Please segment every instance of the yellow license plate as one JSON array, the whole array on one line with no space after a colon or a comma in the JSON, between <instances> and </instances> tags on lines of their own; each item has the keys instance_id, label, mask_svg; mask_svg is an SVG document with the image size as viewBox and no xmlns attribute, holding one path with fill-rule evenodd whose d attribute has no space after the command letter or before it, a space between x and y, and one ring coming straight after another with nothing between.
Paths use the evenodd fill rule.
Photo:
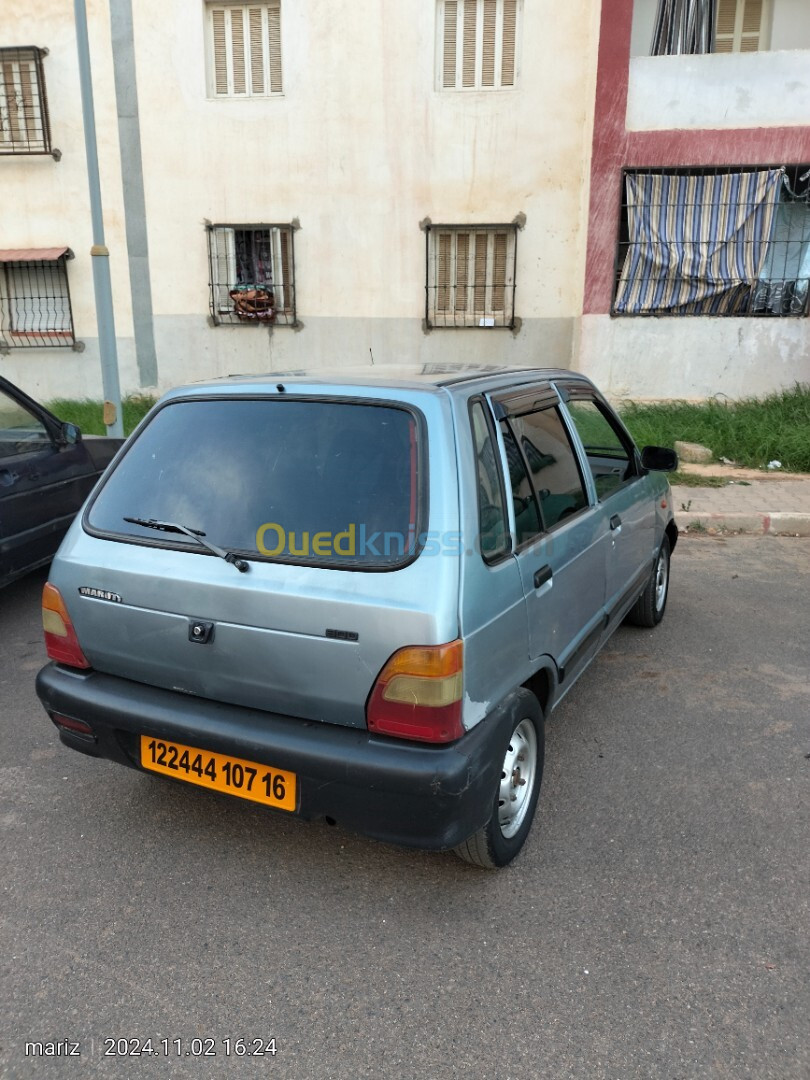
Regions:
<instances>
[{"instance_id":1,"label":"yellow license plate","mask_svg":"<svg viewBox=\"0 0 810 1080\"><path fill-rule=\"evenodd\" d=\"M287 811L296 811L296 774L243 759L141 735L141 764L143 768L192 783L205 788L218 791Z\"/></svg>"}]
</instances>

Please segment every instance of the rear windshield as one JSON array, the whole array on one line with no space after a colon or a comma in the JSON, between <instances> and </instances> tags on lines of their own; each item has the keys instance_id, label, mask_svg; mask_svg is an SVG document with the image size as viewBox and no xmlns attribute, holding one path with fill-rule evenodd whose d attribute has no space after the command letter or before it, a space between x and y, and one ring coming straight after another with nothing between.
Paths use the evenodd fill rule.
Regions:
<instances>
[{"instance_id":1,"label":"rear windshield","mask_svg":"<svg viewBox=\"0 0 810 1080\"><path fill-rule=\"evenodd\" d=\"M206 540L227 551L260 558L351 568L392 568L414 557L420 530L420 438L416 415L401 406L272 398L174 401L157 411L103 485L88 512L84 525L95 534L122 536L151 544L205 550L189 537L125 521L125 517L179 524L203 534Z\"/></svg>"}]
</instances>

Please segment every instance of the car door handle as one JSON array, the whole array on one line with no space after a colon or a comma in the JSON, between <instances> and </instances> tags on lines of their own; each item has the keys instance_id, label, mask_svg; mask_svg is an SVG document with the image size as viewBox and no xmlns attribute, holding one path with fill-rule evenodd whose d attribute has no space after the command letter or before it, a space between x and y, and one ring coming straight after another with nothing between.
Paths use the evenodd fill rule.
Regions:
<instances>
[{"instance_id":1,"label":"car door handle","mask_svg":"<svg viewBox=\"0 0 810 1080\"><path fill-rule=\"evenodd\" d=\"M2 468L4 469L0 469L0 487L9 487L16 483L20 475L8 469Z\"/></svg>"},{"instance_id":2,"label":"car door handle","mask_svg":"<svg viewBox=\"0 0 810 1080\"><path fill-rule=\"evenodd\" d=\"M546 565L536 571L534 575L534 587L537 589L552 579L552 568L548 565Z\"/></svg>"},{"instance_id":3,"label":"car door handle","mask_svg":"<svg viewBox=\"0 0 810 1080\"><path fill-rule=\"evenodd\" d=\"M618 514L614 514L610 519L610 529L615 530L621 527L622 522L620 517Z\"/></svg>"}]
</instances>

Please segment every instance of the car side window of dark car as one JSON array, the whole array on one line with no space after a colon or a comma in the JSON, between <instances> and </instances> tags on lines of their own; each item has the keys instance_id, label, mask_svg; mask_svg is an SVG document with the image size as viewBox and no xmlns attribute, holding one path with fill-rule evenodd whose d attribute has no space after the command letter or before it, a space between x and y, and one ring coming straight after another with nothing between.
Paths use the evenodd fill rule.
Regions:
<instances>
[{"instance_id":1,"label":"car side window of dark car","mask_svg":"<svg viewBox=\"0 0 810 1080\"><path fill-rule=\"evenodd\" d=\"M509 467L516 521L517 543L522 544L541 531L553 529L559 522L587 507L588 499L574 449L557 408L552 407L504 419L501 423Z\"/></svg>"},{"instance_id":2,"label":"car side window of dark car","mask_svg":"<svg viewBox=\"0 0 810 1080\"><path fill-rule=\"evenodd\" d=\"M634 449L621 429L599 401L591 398L577 398L568 402L568 411L585 449L585 454L599 500L603 501L637 475Z\"/></svg>"},{"instance_id":3,"label":"car side window of dark car","mask_svg":"<svg viewBox=\"0 0 810 1080\"><path fill-rule=\"evenodd\" d=\"M0 459L37 452L52 446L50 434L42 421L12 397L0 389Z\"/></svg>"},{"instance_id":4,"label":"car side window of dark car","mask_svg":"<svg viewBox=\"0 0 810 1080\"><path fill-rule=\"evenodd\" d=\"M510 552L511 544L498 453L493 430L488 422L481 400L473 402L470 410L476 466L476 474L478 505L479 548L484 561L491 562Z\"/></svg>"}]
</instances>

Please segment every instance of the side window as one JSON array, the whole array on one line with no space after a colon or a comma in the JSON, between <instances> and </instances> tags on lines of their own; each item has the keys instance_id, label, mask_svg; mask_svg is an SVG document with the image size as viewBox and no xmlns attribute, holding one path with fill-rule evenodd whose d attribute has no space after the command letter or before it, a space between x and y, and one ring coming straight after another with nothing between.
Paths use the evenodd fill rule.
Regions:
<instances>
[{"instance_id":1,"label":"side window","mask_svg":"<svg viewBox=\"0 0 810 1080\"><path fill-rule=\"evenodd\" d=\"M510 546L508 527L501 483L497 451L481 402L475 402L471 411L476 467L480 548L482 556L488 561L507 553Z\"/></svg>"},{"instance_id":2,"label":"side window","mask_svg":"<svg viewBox=\"0 0 810 1080\"><path fill-rule=\"evenodd\" d=\"M502 422L511 433L510 467L519 544L536 531L537 511L531 504L539 504L543 528L550 529L563 519L585 507L588 501L574 451L558 410L554 408L543 409Z\"/></svg>"},{"instance_id":3,"label":"side window","mask_svg":"<svg viewBox=\"0 0 810 1080\"><path fill-rule=\"evenodd\" d=\"M568 409L584 447L599 500L605 500L626 481L635 475L635 465L632 450L620 431L595 400L576 400L569 403Z\"/></svg>"},{"instance_id":4,"label":"side window","mask_svg":"<svg viewBox=\"0 0 810 1080\"><path fill-rule=\"evenodd\" d=\"M0 390L0 459L8 457L40 451L51 446L50 436L43 423L34 415L8 395Z\"/></svg>"}]
</instances>

